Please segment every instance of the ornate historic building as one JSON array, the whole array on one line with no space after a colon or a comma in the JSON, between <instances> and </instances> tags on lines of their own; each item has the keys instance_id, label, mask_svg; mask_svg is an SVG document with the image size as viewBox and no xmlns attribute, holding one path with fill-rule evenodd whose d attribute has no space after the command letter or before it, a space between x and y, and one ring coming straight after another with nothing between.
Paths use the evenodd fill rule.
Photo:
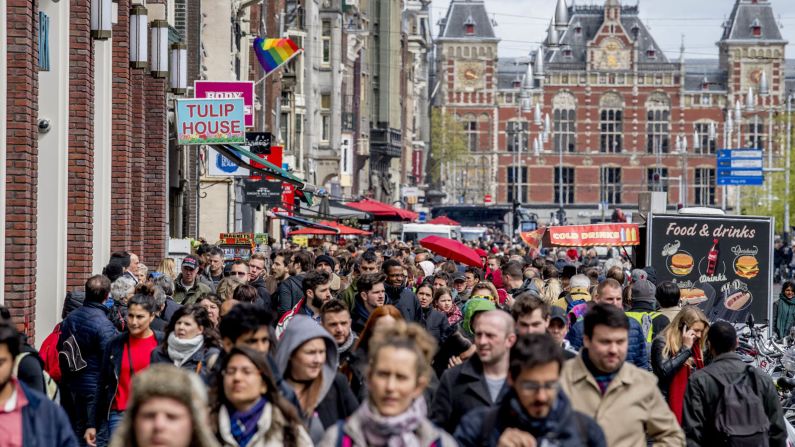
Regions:
<instances>
[{"instance_id":1,"label":"ornate historic building","mask_svg":"<svg viewBox=\"0 0 795 447\"><path fill-rule=\"evenodd\" d=\"M639 17L638 7L622 5L619 0L606 0L603 6L569 5L559 0L544 43L524 58L500 58L494 26L484 0L453 0L443 20L436 44L436 71L439 88L434 104L457 116L466 131L470 157L445 169L445 190L451 203L483 203L484 196L491 195L497 203L519 202L543 218L559 207L567 209L569 221L590 221L617 207L633 210L641 191L667 190L669 206L684 205L722 206L725 194L733 201L735 195L716 185L716 153L719 148L756 147L765 149L765 165L781 156L783 147L776 140L775 118L786 102L785 47L771 4L766 0L736 0L718 42L715 60L686 60L684 43L678 60L669 60Z\"/></svg>"}]
</instances>

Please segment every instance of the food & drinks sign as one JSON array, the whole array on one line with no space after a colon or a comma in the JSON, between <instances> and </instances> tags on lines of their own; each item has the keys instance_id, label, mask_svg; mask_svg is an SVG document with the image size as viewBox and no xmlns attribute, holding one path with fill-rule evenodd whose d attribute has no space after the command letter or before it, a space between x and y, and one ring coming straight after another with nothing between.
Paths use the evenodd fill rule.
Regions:
<instances>
[{"instance_id":1,"label":"food & drinks sign","mask_svg":"<svg viewBox=\"0 0 795 447\"><path fill-rule=\"evenodd\" d=\"M177 131L178 144L187 145L218 144L240 144L245 143L245 111L243 99L237 98L233 99L183 99L177 100Z\"/></svg>"},{"instance_id":2,"label":"food & drinks sign","mask_svg":"<svg viewBox=\"0 0 795 447\"><path fill-rule=\"evenodd\" d=\"M772 252L773 218L734 216L659 215L651 214L648 221L647 254L647 264L655 267L658 282L670 280L678 284L682 292L682 304L693 304L705 311L710 321L721 320L744 323L749 313L753 315L756 321L769 321L772 317Z\"/></svg>"}]
</instances>

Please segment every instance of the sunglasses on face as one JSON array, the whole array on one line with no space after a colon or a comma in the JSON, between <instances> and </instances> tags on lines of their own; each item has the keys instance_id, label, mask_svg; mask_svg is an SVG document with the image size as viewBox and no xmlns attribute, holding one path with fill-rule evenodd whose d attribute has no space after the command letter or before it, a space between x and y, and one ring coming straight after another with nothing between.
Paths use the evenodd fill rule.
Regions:
<instances>
[{"instance_id":1,"label":"sunglasses on face","mask_svg":"<svg viewBox=\"0 0 795 447\"><path fill-rule=\"evenodd\" d=\"M475 295L470 298L472 299L485 299L493 302L494 300L495 299L491 296L489 295Z\"/></svg>"}]
</instances>

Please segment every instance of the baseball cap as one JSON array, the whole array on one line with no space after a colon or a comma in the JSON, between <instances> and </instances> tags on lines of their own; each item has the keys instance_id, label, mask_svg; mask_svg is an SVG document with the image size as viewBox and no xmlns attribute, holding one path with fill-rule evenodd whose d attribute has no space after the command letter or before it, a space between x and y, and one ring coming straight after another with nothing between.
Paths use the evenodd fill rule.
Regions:
<instances>
[{"instance_id":1,"label":"baseball cap","mask_svg":"<svg viewBox=\"0 0 795 447\"><path fill-rule=\"evenodd\" d=\"M655 302L655 296L656 288L651 282L646 279L642 279L633 283L631 289L631 298L633 302Z\"/></svg>"},{"instance_id":2,"label":"baseball cap","mask_svg":"<svg viewBox=\"0 0 795 447\"><path fill-rule=\"evenodd\" d=\"M558 306L551 306L550 317L550 322L553 320L560 320L565 326L568 322L565 310Z\"/></svg>"},{"instance_id":3,"label":"baseball cap","mask_svg":"<svg viewBox=\"0 0 795 447\"><path fill-rule=\"evenodd\" d=\"M466 276L460 273L457 273L454 278L453 282L465 282L466 280Z\"/></svg>"},{"instance_id":4,"label":"baseball cap","mask_svg":"<svg viewBox=\"0 0 795 447\"><path fill-rule=\"evenodd\" d=\"M189 255L184 258L182 262L182 266L183 268L187 268L191 270L195 270L199 265L198 259L191 255Z\"/></svg>"},{"instance_id":5,"label":"baseball cap","mask_svg":"<svg viewBox=\"0 0 795 447\"><path fill-rule=\"evenodd\" d=\"M633 269L631 273L632 282L634 283L635 282L648 279L648 274L645 270L641 269Z\"/></svg>"}]
</instances>

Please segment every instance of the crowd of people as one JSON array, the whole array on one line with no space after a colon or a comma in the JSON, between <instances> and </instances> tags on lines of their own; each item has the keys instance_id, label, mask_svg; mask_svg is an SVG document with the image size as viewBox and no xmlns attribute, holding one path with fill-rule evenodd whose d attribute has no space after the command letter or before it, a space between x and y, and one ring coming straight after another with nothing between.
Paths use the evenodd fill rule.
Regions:
<instances>
[{"instance_id":1,"label":"crowd of people","mask_svg":"<svg viewBox=\"0 0 795 447\"><path fill-rule=\"evenodd\" d=\"M154 269L146 268L132 252L114 252L102 274L87 279L84 290L67 294L62 320L37 351L15 327L19 317L0 311L0 446L238 446L500 446L726 446L740 438L752 445L786 446L787 432L774 383L763 373L747 366L735 352L738 337L731 323L709 321L698 307L680 305L680 290L674 282L658 282L653 268L634 269L620 256L600 261L593 250L534 251L478 246L483 268L465 266L406 243L372 240L340 246L328 243L311 250L298 247L257 251L247 260L225 261L221 248L204 245L179 263L166 258ZM795 319L795 313L778 313L782 320Z\"/></svg>"}]
</instances>

